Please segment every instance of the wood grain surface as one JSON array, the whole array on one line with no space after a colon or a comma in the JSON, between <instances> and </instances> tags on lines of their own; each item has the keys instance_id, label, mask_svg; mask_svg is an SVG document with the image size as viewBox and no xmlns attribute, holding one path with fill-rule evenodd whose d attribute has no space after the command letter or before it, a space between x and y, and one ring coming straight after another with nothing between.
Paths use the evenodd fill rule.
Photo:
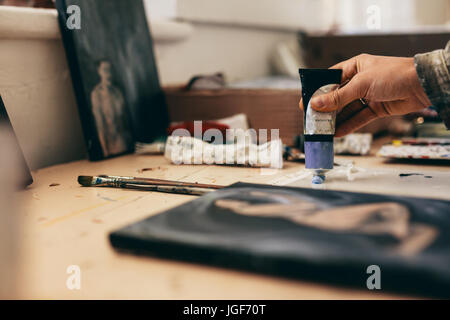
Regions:
<instances>
[{"instance_id":1,"label":"wood grain surface","mask_svg":"<svg viewBox=\"0 0 450 320\"><path fill-rule=\"evenodd\" d=\"M83 188L78 185L76 176L103 174L146 177L204 183L228 185L239 181L257 183L265 183L279 176L303 169L304 165L300 163L286 163L283 170L271 172L253 168L193 165L174 166L161 156L130 155L99 162L90 162L86 160L46 168L33 173L35 182L29 189L20 192L19 199L22 205L20 219L24 228L20 232L21 246L20 265L18 269L19 298L100 299L339 299L402 298L382 291L378 293L279 278L198 265L117 253L110 245L107 237L110 232L121 227L194 199L195 196L169 194L107 188ZM355 161L356 165L367 168L389 168L399 170L423 170L424 165L387 163L381 158L369 157L337 157ZM69 276L66 272L69 265L78 265L81 270L81 290L67 290L66 281ZM449 167L440 165L431 165L426 170L449 172ZM423 194L432 196L433 190L424 189ZM390 193L389 185L384 191Z\"/></svg>"}]
</instances>

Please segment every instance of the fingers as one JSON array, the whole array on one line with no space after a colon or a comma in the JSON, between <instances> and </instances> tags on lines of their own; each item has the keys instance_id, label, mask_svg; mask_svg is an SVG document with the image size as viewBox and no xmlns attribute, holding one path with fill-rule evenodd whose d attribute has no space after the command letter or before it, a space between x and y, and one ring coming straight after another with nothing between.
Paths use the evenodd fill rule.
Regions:
<instances>
[{"instance_id":1,"label":"fingers","mask_svg":"<svg viewBox=\"0 0 450 320\"><path fill-rule=\"evenodd\" d=\"M343 73L342 74L342 82L344 82L352 79L358 72L357 61L357 57L353 57L353 58L343 61L329 68L332 69L342 69Z\"/></svg>"},{"instance_id":2,"label":"fingers","mask_svg":"<svg viewBox=\"0 0 450 320\"><path fill-rule=\"evenodd\" d=\"M359 99L363 97L361 93L366 91L364 88L364 82L360 80L359 76L355 76L344 86L340 88L329 93L318 96L313 98L310 102L313 109L320 112L330 112L335 111L341 109L352 102Z\"/></svg>"},{"instance_id":3,"label":"fingers","mask_svg":"<svg viewBox=\"0 0 450 320\"><path fill-rule=\"evenodd\" d=\"M337 112L336 122L337 126L342 123L349 119L362 110L368 106L362 104L360 100L356 100L348 105L344 108L338 113Z\"/></svg>"},{"instance_id":4,"label":"fingers","mask_svg":"<svg viewBox=\"0 0 450 320\"><path fill-rule=\"evenodd\" d=\"M357 75L358 71L358 57L353 57L353 58L343 61L329 68L332 69L342 69L343 71L342 76L341 83L349 82L353 77ZM318 111L327 112L333 111L339 109L335 105L331 105L331 107L327 107L322 110L318 110L321 105L320 100L316 104L317 108L314 107L314 103L316 99L313 99L312 104L311 102L313 108ZM301 99L299 104L299 108L304 112L304 107L302 99ZM349 103L359 98L357 97L347 102ZM339 96L334 98L339 100ZM341 109L344 105L340 107ZM346 93L346 91L343 92Z\"/></svg>"},{"instance_id":5,"label":"fingers","mask_svg":"<svg viewBox=\"0 0 450 320\"><path fill-rule=\"evenodd\" d=\"M357 130L378 117L369 107L366 107L361 110L348 119L343 121L340 125L339 123L335 133L335 137L341 137L346 135Z\"/></svg>"},{"instance_id":6,"label":"fingers","mask_svg":"<svg viewBox=\"0 0 450 320\"><path fill-rule=\"evenodd\" d=\"M303 100L301 97L299 104L299 106L300 110L304 111Z\"/></svg>"}]
</instances>

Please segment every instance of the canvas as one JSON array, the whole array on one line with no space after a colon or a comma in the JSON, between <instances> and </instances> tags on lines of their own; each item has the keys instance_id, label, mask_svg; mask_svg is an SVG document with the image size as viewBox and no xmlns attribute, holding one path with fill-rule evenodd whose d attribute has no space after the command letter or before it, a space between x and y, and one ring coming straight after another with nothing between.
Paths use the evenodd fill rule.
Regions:
<instances>
[{"instance_id":1,"label":"canvas","mask_svg":"<svg viewBox=\"0 0 450 320\"><path fill-rule=\"evenodd\" d=\"M164 96L161 90L153 50L153 46L142 0L57 0L56 5L58 10L60 27L71 73L90 159L97 160L133 151L135 141L150 142L164 134L168 123L168 119ZM69 28L67 20L79 12L79 28ZM80 11L70 10L75 5Z\"/></svg>"},{"instance_id":2,"label":"canvas","mask_svg":"<svg viewBox=\"0 0 450 320\"><path fill-rule=\"evenodd\" d=\"M17 165L22 168L21 179L19 183L23 188L33 183L33 179L30 172L29 168L23 155L22 150L17 139L15 134L6 109L1 96L0 97L0 125L10 137L9 138L15 145L16 152L19 158L20 163Z\"/></svg>"},{"instance_id":3,"label":"canvas","mask_svg":"<svg viewBox=\"0 0 450 320\"><path fill-rule=\"evenodd\" d=\"M450 201L334 191L329 191L239 183L227 188L219 190L182 205L114 232L110 236L111 243L117 249L159 257L240 269L268 274L357 287L366 290L367 268L373 264L381 267L382 289L421 295L440 296L450 296L450 218Z\"/></svg>"}]
</instances>

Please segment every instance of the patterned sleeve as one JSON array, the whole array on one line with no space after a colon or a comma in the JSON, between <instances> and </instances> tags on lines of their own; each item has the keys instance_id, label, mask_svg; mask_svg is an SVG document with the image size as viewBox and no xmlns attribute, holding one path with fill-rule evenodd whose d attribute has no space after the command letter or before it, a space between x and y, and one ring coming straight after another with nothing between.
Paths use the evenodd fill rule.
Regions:
<instances>
[{"instance_id":1,"label":"patterned sleeve","mask_svg":"<svg viewBox=\"0 0 450 320\"><path fill-rule=\"evenodd\" d=\"M433 51L428 53L418 54L415 57L415 66L421 84L434 107L436 107L442 120L445 122L447 129L450 129L450 76L449 72L450 60L450 40L445 49Z\"/></svg>"}]
</instances>

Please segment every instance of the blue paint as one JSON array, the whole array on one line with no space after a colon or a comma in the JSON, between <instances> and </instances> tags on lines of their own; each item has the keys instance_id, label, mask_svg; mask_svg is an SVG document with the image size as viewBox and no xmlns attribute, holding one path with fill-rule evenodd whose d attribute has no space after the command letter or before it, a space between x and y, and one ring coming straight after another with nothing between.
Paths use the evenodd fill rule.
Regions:
<instances>
[{"instance_id":1,"label":"blue paint","mask_svg":"<svg viewBox=\"0 0 450 320\"><path fill-rule=\"evenodd\" d=\"M323 175L317 175L313 176L312 180L312 184L323 184L325 180L325 176Z\"/></svg>"},{"instance_id":2,"label":"blue paint","mask_svg":"<svg viewBox=\"0 0 450 320\"><path fill-rule=\"evenodd\" d=\"M304 145L305 153L305 167L308 169L333 169L334 159L334 149L333 142L317 141L306 141Z\"/></svg>"}]
</instances>

